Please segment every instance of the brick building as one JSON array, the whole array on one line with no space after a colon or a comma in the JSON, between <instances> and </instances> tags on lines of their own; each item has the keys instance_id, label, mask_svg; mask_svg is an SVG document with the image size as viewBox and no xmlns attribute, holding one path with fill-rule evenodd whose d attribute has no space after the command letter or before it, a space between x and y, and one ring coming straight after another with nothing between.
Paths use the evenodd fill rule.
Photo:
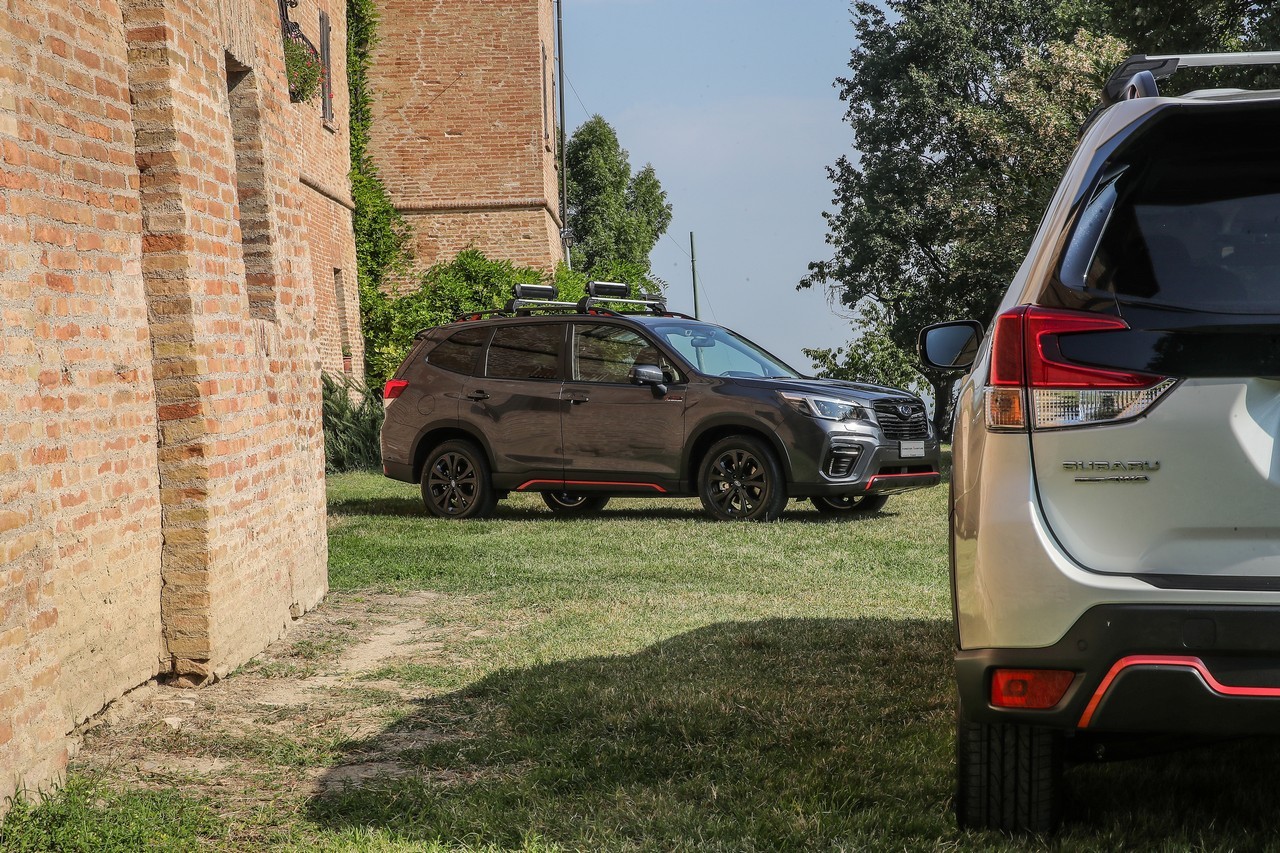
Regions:
<instances>
[{"instance_id":1,"label":"brick building","mask_svg":"<svg viewBox=\"0 0 1280 853\"><path fill-rule=\"evenodd\" d=\"M361 364L349 185L343 0L302 0L291 10L278 0L9 0L0 17L0 349L0 797L44 784L61 772L70 729L127 690L161 673L198 683L225 673L257 652L325 594L327 558L319 372L343 370L343 347ZM283 11L332 59L332 93L297 105L289 100L281 41Z\"/></svg>"},{"instance_id":2,"label":"brick building","mask_svg":"<svg viewBox=\"0 0 1280 853\"><path fill-rule=\"evenodd\" d=\"M562 257L558 203L556 155L556 101L554 85L554 21L552 0L379 0L379 40L371 64L371 85L375 95L370 151L395 204L414 229L413 248L419 269L452 258L461 250L473 246L491 257L551 271Z\"/></svg>"}]
</instances>

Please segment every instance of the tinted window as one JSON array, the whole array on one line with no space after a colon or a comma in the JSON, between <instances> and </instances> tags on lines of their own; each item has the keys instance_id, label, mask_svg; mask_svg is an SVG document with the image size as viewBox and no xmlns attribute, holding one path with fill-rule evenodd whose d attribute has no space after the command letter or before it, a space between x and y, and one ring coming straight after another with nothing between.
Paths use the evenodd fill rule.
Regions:
<instances>
[{"instance_id":1,"label":"tinted window","mask_svg":"<svg viewBox=\"0 0 1280 853\"><path fill-rule=\"evenodd\" d=\"M453 334L429 353L427 357L428 363L446 370L467 375L473 374L479 356L489 332L487 328L472 327Z\"/></svg>"},{"instance_id":2,"label":"tinted window","mask_svg":"<svg viewBox=\"0 0 1280 853\"><path fill-rule=\"evenodd\" d=\"M1100 239L1083 222L1068 249L1067 259L1091 254L1084 283L1092 288L1167 305L1230 312L1280 312L1280 159L1275 142L1280 119L1272 112L1217 113L1174 116L1158 122L1120 158L1128 168L1114 183L1114 201Z\"/></svg>"},{"instance_id":3,"label":"tinted window","mask_svg":"<svg viewBox=\"0 0 1280 853\"><path fill-rule=\"evenodd\" d=\"M657 348L635 331L620 326L579 324L574 326L574 353L572 377L575 381L618 383L628 383L631 368L636 364L648 364L661 366L671 375L670 367Z\"/></svg>"},{"instance_id":4,"label":"tinted window","mask_svg":"<svg viewBox=\"0 0 1280 853\"><path fill-rule=\"evenodd\" d=\"M549 323L498 327L495 331L489 349L487 363L487 376L495 378L526 379L558 379L558 361L564 326L558 323Z\"/></svg>"}]
</instances>

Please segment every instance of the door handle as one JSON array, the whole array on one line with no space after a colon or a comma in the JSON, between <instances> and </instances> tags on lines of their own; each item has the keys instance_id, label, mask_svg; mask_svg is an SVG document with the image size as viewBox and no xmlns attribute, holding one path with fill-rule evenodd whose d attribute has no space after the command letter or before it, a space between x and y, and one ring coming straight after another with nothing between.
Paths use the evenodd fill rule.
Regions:
<instances>
[{"instance_id":1,"label":"door handle","mask_svg":"<svg viewBox=\"0 0 1280 853\"><path fill-rule=\"evenodd\" d=\"M466 395L467 398L477 402L489 399L489 395L483 390L476 390Z\"/></svg>"},{"instance_id":2,"label":"door handle","mask_svg":"<svg viewBox=\"0 0 1280 853\"><path fill-rule=\"evenodd\" d=\"M573 404L575 405L589 402L589 397L586 393L576 392L572 392L567 395L567 399Z\"/></svg>"}]
</instances>

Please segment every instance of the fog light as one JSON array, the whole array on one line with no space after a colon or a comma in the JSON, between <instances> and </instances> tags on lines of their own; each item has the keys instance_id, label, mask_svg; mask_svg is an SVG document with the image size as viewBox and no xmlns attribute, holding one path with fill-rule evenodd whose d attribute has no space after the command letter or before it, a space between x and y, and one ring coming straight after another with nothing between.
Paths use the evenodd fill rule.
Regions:
<instances>
[{"instance_id":1,"label":"fog light","mask_svg":"<svg viewBox=\"0 0 1280 853\"><path fill-rule=\"evenodd\" d=\"M1046 709L1054 707L1062 698L1075 677L1075 672L1059 670L998 669L993 672L991 687L991 704L997 707L1036 709Z\"/></svg>"}]
</instances>

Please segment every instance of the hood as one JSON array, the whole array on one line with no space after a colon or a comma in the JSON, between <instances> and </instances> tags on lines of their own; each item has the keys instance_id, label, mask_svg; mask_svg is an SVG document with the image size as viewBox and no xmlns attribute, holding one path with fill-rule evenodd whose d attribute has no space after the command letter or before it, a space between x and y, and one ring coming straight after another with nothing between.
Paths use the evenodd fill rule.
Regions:
<instances>
[{"instance_id":1,"label":"hood","mask_svg":"<svg viewBox=\"0 0 1280 853\"><path fill-rule=\"evenodd\" d=\"M797 378L758 379L736 377L732 381L748 386L776 390L829 396L836 399L864 402L889 399L916 402L920 402L920 398L913 394L886 386L832 379L812 378Z\"/></svg>"}]
</instances>

